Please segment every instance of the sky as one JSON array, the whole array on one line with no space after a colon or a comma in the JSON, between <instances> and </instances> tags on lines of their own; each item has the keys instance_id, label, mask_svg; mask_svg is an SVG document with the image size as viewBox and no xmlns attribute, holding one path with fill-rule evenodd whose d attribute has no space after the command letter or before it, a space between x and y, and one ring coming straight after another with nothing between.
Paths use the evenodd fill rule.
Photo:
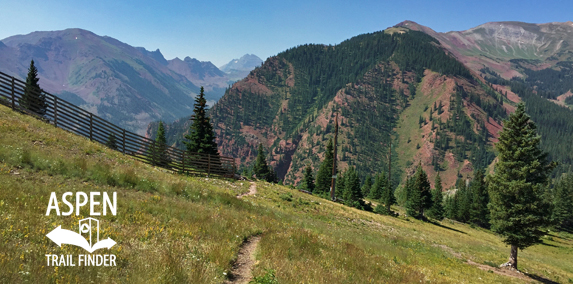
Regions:
<instances>
[{"instance_id":1,"label":"sky","mask_svg":"<svg viewBox=\"0 0 573 284\"><path fill-rule=\"evenodd\" d=\"M496 21L517 21L537 23L573 21L573 1L568 0L472 1L447 0L439 1L371 1L305 0L279 1L271 0L263 1L213 0L209 1L175 0L154 1L142 0L134 1L104 0L88 1L82 0L62 1L0 0L0 39L19 34L27 34L34 31L60 30L68 28L79 28L88 30L102 36L107 35L133 46L140 46L150 50L160 49L166 59L190 57L212 62L218 67L247 53L256 55L264 60L289 48L306 43L335 44L360 34L383 30L405 20L411 20L440 32L465 30L487 22Z\"/></svg>"}]
</instances>

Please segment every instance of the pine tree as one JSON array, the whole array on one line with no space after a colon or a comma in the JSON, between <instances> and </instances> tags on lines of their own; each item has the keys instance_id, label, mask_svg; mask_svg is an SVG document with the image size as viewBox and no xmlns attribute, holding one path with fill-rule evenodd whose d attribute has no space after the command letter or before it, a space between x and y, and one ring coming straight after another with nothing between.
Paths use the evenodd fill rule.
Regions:
<instances>
[{"instance_id":1,"label":"pine tree","mask_svg":"<svg viewBox=\"0 0 573 284\"><path fill-rule=\"evenodd\" d=\"M391 207L392 205L396 204L396 199L393 188L392 188L390 179L384 178L386 182L385 187L380 200L385 206L385 210L387 214L392 214Z\"/></svg>"},{"instance_id":2,"label":"pine tree","mask_svg":"<svg viewBox=\"0 0 573 284\"><path fill-rule=\"evenodd\" d=\"M362 193L360 187L360 181L357 173L356 172L354 167L350 167L345 174L345 186L343 194L343 198L346 205L358 208L361 208L360 203L362 197Z\"/></svg>"},{"instance_id":3,"label":"pine tree","mask_svg":"<svg viewBox=\"0 0 573 284\"><path fill-rule=\"evenodd\" d=\"M456 184L457 190L455 194L455 200L457 204L457 211L454 219L463 222L468 222L470 219L470 208L472 204L472 196L471 192L462 179L458 179Z\"/></svg>"},{"instance_id":4,"label":"pine tree","mask_svg":"<svg viewBox=\"0 0 573 284\"><path fill-rule=\"evenodd\" d=\"M435 187L433 191L432 192L432 206L428 212L428 216L435 219L440 220L444 219L444 207L443 203L442 184L440 175L439 172L436 176L435 181Z\"/></svg>"},{"instance_id":5,"label":"pine tree","mask_svg":"<svg viewBox=\"0 0 573 284\"><path fill-rule=\"evenodd\" d=\"M473 180L470 187L471 192L472 196L472 203L470 209L470 222L484 228L489 228L489 209L487 208L489 201L489 196L485 182L484 170L480 169L475 171Z\"/></svg>"},{"instance_id":6,"label":"pine tree","mask_svg":"<svg viewBox=\"0 0 573 284\"><path fill-rule=\"evenodd\" d=\"M24 92L22 96L19 100L19 105L24 108L37 114L41 116L45 115L48 106L45 95L39 85L38 71L34 64L33 59L31 61L26 80L26 84L24 88Z\"/></svg>"},{"instance_id":7,"label":"pine tree","mask_svg":"<svg viewBox=\"0 0 573 284\"><path fill-rule=\"evenodd\" d=\"M573 173L568 173L570 174L565 175L559 179L555 186L554 207L552 214L552 220L556 227L560 229L569 230L573 229Z\"/></svg>"},{"instance_id":8,"label":"pine tree","mask_svg":"<svg viewBox=\"0 0 573 284\"><path fill-rule=\"evenodd\" d=\"M312 173L312 169L310 165L307 165L304 171L304 174L302 184L302 189L307 190L305 191L313 192L315 187L314 178Z\"/></svg>"},{"instance_id":9,"label":"pine tree","mask_svg":"<svg viewBox=\"0 0 573 284\"><path fill-rule=\"evenodd\" d=\"M192 117L193 123L191 124L189 134L184 137L189 141L182 141L186 146L188 152L193 153L203 153L218 156L217 144L215 141L215 135L213 131L213 127L211 124L210 119L206 114L207 109L206 100L204 96L204 89L201 87L199 96L196 97L194 107L194 113Z\"/></svg>"},{"instance_id":10,"label":"pine tree","mask_svg":"<svg viewBox=\"0 0 573 284\"><path fill-rule=\"evenodd\" d=\"M316 184L315 191L319 194L324 194L329 192L330 190L332 178L332 169L334 156L333 153L333 143L330 139L326 148L325 157L320 167L316 177Z\"/></svg>"},{"instance_id":11,"label":"pine tree","mask_svg":"<svg viewBox=\"0 0 573 284\"><path fill-rule=\"evenodd\" d=\"M414 177L414 181L411 187L406 204L406 208L407 214L415 218L422 218L424 215L424 211L432 207L432 199L430 185L428 178L426 174L422 168L420 164Z\"/></svg>"},{"instance_id":12,"label":"pine tree","mask_svg":"<svg viewBox=\"0 0 573 284\"><path fill-rule=\"evenodd\" d=\"M267 180L270 172L267 164L263 146L262 143L259 143L257 156L253 168L253 173L257 179L262 180Z\"/></svg>"},{"instance_id":13,"label":"pine tree","mask_svg":"<svg viewBox=\"0 0 573 284\"><path fill-rule=\"evenodd\" d=\"M500 133L499 141L495 145L499 153L499 159L489 183L490 202L489 206L492 230L503 236L503 242L511 246L509 261L503 265L517 270L517 257L518 249L524 249L541 241L541 237L547 233L543 229L549 224L550 207L544 198L547 179L555 164L547 162L546 155L539 147L541 138L536 132L536 126L525 112L525 106L521 102L513 114L503 123L504 127Z\"/></svg>"},{"instance_id":14,"label":"pine tree","mask_svg":"<svg viewBox=\"0 0 573 284\"><path fill-rule=\"evenodd\" d=\"M169 162L167 150L167 142L165 134L165 129L164 125L161 120L158 125L157 137L156 137L155 142L151 147L150 153L152 156L153 164L160 166L166 166Z\"/></svg>"},{"instance_id":15,"label":"pine tree","mask_svg":"<svg viewBox=\"0 0 573 284\"><path fill-rule=\"evenodd\" d=\"M380 200L383 195L385 188L387 184L387 180L386 176L384 172L380 173L380 174L376 175L374 183L371 188L369 198L375 200Z\"/></svg>"},{"instance_id":16,"label":"pine tree","mask_svg":"<svg viewBox=\"0 0 573 284\"><path fill-rule=\"evenodd\" d=\"M367 175L365 179L364 185L363 185L361 189L362 191L363 196L369 196L371 188L372 188L372 177L369 175Z\"/></svg>"},{"instance_id":17,"label":"pine tree","mask_svg":"<svg viewBox=\"0 0 573 284\"><path fill-rule=\"evenodd\" d=\"M116 150L117 150L117 144L116 137L114 133L110 133L107 140L105 145L111 149Z\"/></svg>"}]
</instances>

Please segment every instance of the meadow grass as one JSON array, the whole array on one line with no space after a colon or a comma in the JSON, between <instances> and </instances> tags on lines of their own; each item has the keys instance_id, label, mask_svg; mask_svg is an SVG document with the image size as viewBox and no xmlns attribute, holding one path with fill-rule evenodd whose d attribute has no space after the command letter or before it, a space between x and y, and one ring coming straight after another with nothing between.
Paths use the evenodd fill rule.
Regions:
<instances>
[{"instance_id":1,"label":"meadow grass","mask_svg":"<svg viewBox=\"0 0 573 284\"><path fill-rule=\"evenodd\" d=\"M272 274L278 283L519 283L521 280L486 272L466 263L468 259L482 264L497 265L505 262L510 250L491 232L455 222L444 221L436 225L412 219L389 217L361 211L280 186L257 181L257 194L238 199L234 196L248 191L249 182L179 175L141 163L105 147L0 106L0 248L0 279L6 283L220 283L226 279L243 241L253 235L261 235L253 274L260 280ZM59 247L44 235L60 225L65 229L75 230L79 220L89 216L88 206L83 208L78 216L45 216L50 192L61 193L82 191L118 192L118 215L99 216L101 238L110 237L118 243L109 250L103 249L96 254L116 254L117 267L47 267L45 254L87 254L82 249L69 245ZM543 240L546 245L538 245L519 252L520 269L559 282L566 282L573 278L573 235L555 232Z\"/></svg>"}]
</instances>

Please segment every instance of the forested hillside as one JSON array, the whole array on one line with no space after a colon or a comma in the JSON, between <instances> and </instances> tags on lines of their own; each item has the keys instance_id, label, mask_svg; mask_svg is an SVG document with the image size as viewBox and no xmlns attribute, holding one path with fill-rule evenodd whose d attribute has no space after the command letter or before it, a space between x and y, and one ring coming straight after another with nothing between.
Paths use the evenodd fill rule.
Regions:
<instances>
[{"instance_id":1,"label":"forested hillside","mask_svg":"<svg viewBox=\"0 0 573 284\"><path fill-rule=\"evenodd\" d=\"M438 41L423 33L400 28L393 28L386 31L360 35L334 46L310 44L292 48L270 58L243 80L234 84L211 110L220 153L237 157L243 170L251 167L259 143L263 143L266 152L270 153L269 161L281 180L296 184L302 176L302 169L308 164L316 171L323 157L327 143L334 135L334 115L338 114L340 127L338 142L339 169L343 170L354 165L360 178L388 170L389 147L392 142L392 179L395 186L420 163L434 175L438 172L444 172L446 186L452 186L460 172L470 174L475 167L486 167L492 160L491 143L495 137L500 122L506 115L502 96L476 78L459 62L442 49ZM184 132L188 130L188 117L167 126L168 143L179 146ZM405 115L405 109L424 109L414 115ZM152 137L157 126L151 125L147 133Z\"/></svg>"}]
</instances>

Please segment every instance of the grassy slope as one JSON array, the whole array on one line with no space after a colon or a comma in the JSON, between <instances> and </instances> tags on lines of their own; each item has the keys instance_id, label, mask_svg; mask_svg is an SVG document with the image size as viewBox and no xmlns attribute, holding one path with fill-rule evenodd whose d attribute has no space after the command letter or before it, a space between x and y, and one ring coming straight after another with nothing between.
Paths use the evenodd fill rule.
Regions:
<instances>
[{"instance_id":1,"label":"grassy slope","mask_svg":"<svg viewBox=\"0 0 573 284\"><path fill-rule=\"evenodd\" d=\"M84 139L54 128L32 118L19 115L0 105L0 265L0 279L9 283L29 282L33 283L106 282L220 283L228 271L243 239L254 234L262 234L254 275L263 275L266 269L275 269L279 283L398 283L402 282L491 283L519 283L520 280L486 272L465 263L466 258L481 263L503 263L510 250L493 234L461 224L445 222L438 226L410 219L386 217L357 210L268 183L257 183L258 194L239 200L233 196L248 189L248 183L174 175L138 162ZM103 238L109 236L119 243L110 250L118 256L118 268L46 267L45 254L84 254L74 246L64 245L60 248L44 236L59 225L68 229L74 228L78 220L87 216L87 209L78 217L44 216L50 191L118 191L118 215L100 218ZM555 234L543 244L520 252L520 268L563 283L573 278L573 235ZM110 253L104 249L96 253Z\"/></svg>"}]
</instances>

